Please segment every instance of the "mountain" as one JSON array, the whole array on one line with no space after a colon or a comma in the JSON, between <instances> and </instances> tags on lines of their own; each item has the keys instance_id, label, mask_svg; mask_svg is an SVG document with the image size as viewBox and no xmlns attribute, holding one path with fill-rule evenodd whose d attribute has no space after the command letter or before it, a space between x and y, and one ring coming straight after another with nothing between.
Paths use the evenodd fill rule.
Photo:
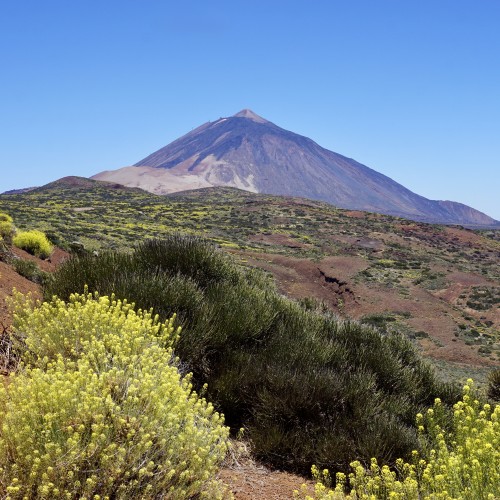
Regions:
<instances>
[{"instance_id":1,"label":"mountain","mask_svg":"<svg viewBox=\"0 0 500 500\"><path fill-rule=\"evenodd\" d=\"M303 197L327 202L339 207L394 215L421 221L457 224L494 226L498 222L479 211L455 202L429 200L416 194L389 178L354 160L323 148L310 139L281 128L246 108L233 116L206 123L143 159L133 166L99 173L93 179L114 182L132 187L138 187L157 194L164 194L186 190L215 186L229 186L260 193Z\"/></svg>"}]
</instances>

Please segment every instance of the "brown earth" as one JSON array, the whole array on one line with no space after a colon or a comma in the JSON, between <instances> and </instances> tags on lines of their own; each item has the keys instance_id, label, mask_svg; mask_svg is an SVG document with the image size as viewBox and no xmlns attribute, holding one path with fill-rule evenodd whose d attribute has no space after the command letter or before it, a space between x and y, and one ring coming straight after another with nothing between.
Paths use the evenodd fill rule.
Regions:
<instances>
[{"instance_id":1,"label":"brown earth","mask_svg":"<svg viewBox=\"0 0 500 500\"><path fill-rule=\"evenodd\" d=\"M482 276L472 273L453 272L446 277L452 281L450 286L442 290L430 291L414 285L410 282L405 284L409 292L403 296L397 288L391 289L382 284L361 282L355 278L358 273L368 267L367 260L359 256L329 256L318 262L293 257L286 255L239 251L233 251L250 264L272 273L276 279L279 290L287 296L298 299L312 297L325 304L341 316L358 319L365 315L386 312L401 311L409 314L410 318L406 320L407 324L416 331L425 331L430 337L419 340L419 344L424 354L432 358L461 365L480 367L497 366L498 362L480 355L475 347L467 345L463 340L453 334L462 318L461 312L455 307L457 298L464 289L479 285L491 285L491 282ZM471 315L500 325L499 308L494 308L490 311L481 311L467 310Z\"/></svg>"},{"instance_id":2,"label":"brown earth","mask_svg":"<svg viewBox=\"0 0 500 500\"><path fill-rule=\"evenodd\" d=\"M300 490L302 484L306 484L309 489L313 488L313 482L300 476L281 471L271 470L265 466L256 462L251 455L249 443L241 440L231 440L230 450L226 462L218 474L218 478L226 484L234 496L235 500L292 500L294 490Z\"/></svg>"},{"instance_id":3,"label":"brown earth","mask_svg":"<svg viewBox=\"0 0 500 500\"><path fill-rule=\"evenodd\" d=\"M12 295L13 288L24 294L31 292L36 298L40 298L39 286L18 274L14 270L10 265L0 261L0 325L5 329L11 325L11 319L6 299Z\"/></svg>"},{"instance_id":4,"label":"brown earth","mask_svg":"<svg viewBox=\"0 0 500 500\"><path fill-rule=\"evenodd\" d=\"M255 464L237 466L235 467L227 467L222 469L219 474L219 478L228 485L236 500L288 500L293 499L293 494L294 490L299 490L302 484L308 482L306 479L289 473L277 471L272 471L262 466Z\"/></svg>"},{"instance_id":5,"label":"brown earth","mask_svg":"<svg viewBox=\"0 0 500 500\"><path fill-rule=\"evenodd\" d=\"M13 267L5 262L0 261L0 326L4 329L8 328L11 324L11 319L6 299L11 296L14 289L24 294L32 293L35 298L41 298L40 287L36 284L24 277L18 274ZM68 258L69 254L57 247L49 259L43 260L29 254L23 250L13 247L10 250L14 258L29 260L36 262L40 269L47 272L53 272L62 262Z\"/></svg>"}]
</instances>

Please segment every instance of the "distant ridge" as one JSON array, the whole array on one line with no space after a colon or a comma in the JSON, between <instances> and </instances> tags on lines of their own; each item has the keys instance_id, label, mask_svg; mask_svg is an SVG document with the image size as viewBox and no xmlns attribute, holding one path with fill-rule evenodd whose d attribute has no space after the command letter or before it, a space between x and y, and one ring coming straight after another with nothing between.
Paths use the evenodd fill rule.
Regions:
<instances>
[{"instance_id":1,"label":"distant ridge","mask_svg":"<svg viewBox=\"0 0 500 500\"><path fill-rule=\"evenodd\" d=\"M247 108L231 116L206 123L148 156L133 166L97 174L91 178L144 189L159 194L163 194L213 186L229 186L254 192L290 196L296 196L325 201L341 208L370 211L399 216L420 221L481 226L494 226L500 223L483 213L460 203L429 200L411 191L384 175L349 158L323 148L310 139L281 128Z\"/></svg>"},{"instance_id":2,"label":"distant ridge","mask_svg":"<svg viewBox=\"0 0 500 500\"><path fill-rule=\"evenodd\" d=\"M2 193L3 194L9 195L10 194L20 194L28 192L33 190L37 188L35 187L27 187L29 188L25 188L15 189L9 190Z\"/></svg>"},{"instance_id":3,"label":"distant ridge","mask_svg":"<svg viewBox=\"0 0 500 500\"><path fill-rule=\"evenodd\" d=\"M144 191L138 188L133 188L114 182L96 180L77 176L67 176L54 181L40 187L32 188L29 191L44 191L52 189L59 189L61 188L82 190L91 189L98 186L106 187L106 189L135 191L139 190Z\"/></svg>"}]
</instances>

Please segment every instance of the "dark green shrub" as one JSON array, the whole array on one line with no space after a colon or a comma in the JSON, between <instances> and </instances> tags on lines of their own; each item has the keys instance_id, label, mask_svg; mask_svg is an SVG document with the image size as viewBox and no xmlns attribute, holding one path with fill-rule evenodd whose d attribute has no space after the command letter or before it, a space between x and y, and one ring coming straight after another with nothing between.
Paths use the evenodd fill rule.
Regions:
<instances>
[{"instance_id":1,"label":"dark green shrub","mask_svg":"<svg viewBox=\"0 0 500 500\"><path fill-rule=\"evenodd\" d=\"M320 301L313 297L304 297L297 302L306 310L311 311L316 311L325 313L329 312L328 306L324 301Z\"/></svg>"},{"instance_id":2,"label":"dark green shrub","mask_svg":"<svg viewBox=\"0 0 500 500\"><path fill-rule=\"evenodd\" d=\"M382 313L378 314L372 314L364 316L360 319L360 322L367 325L378 328L384 332L388 331L387 330L387 324L396 321L395 317L389 313Z\"/></svg>"},{"instance_id":3,"label":"dark green shrub","mask_svg":"<svg viewBox=\"0 0 500 500\"><path fill-rule=\"evenodd\" d=\"M0 240L0 261L7 261L11 258L11 253L7 244L1 237Z\"/></svg>"},{"instance_id":4,"label":"dark green shrub","mask_svg":"<svg viewBox=\"0 0 500 500\"><path fill-rule=\"evenodd\" d=\"M64 298L85 284L103 294L114 293L132 298L141 309L153 307L164 319L177 310L184 331L175 350L185 369L193 372L196 387L208 383L207 397L218 404L232 429L246 428L256 455L275 466L308 473L311 464L347 469L353 459L369 460L374 455L387 462L407 454L418 445L413 416L437 397L448 403L459 398L459 392L437 381L432 370L422 359L408 340L394 333L384 334L372 327L355 322L341 321L332 316L306 310L302 306L279 295L262 272L240 268L212 245L197 238L174 235L164 240L143 243L131 254L107 253L98 257L84 256L65 263L55 275L55 280L46 289L47 295L56 294Z\"/></svg>"},{"instance_id":5,"label":"dark green shrub","mask_svg":"<svg viewBox=\"0 0 500 500\"><path fill-rule=\"evenodd\" d=\"M69 251L70 249L69 245L64 239L59 232L53 231L46 231L45 233L46 235L48 240L53 244L62 249L66 251Z\"/></svg>"},{"instance_id":6,"label":"dark green shrub","mask_svg":"<svg viewBox=\"0 0 500 500\"><path fill-rule=\"evenodd\" d=\"M136 250L135 259L147 268L154 266L160 271L170 274L179 274L193 279L203 289L211 285L222 281L236 283L240 277L235 267L226 256L209 244L200 244L200 238L193 236L185 236L175 233L163 240L151 240L139 245Z\"/></svg>"},{"instance_id":7,"label":"dark green shrub","mask_svg":"<svg viewBox=\"0 0 500 500\"><path fill-rule=\"evenodd\" d=\"M488 397L495 401L500 402L500 369L496 369L489 373L488 380L489 384L488 385Z\"/></svg>"},{"instance_id":8,"label":"dark green shrub","mask_svg":"<svg viewBox=\"0 0 500 500\"><path fill-rule=\"evenodd\" d=\"M49 273L42 271L35 262L29 260L19 259L15 259L13 262L14 268L18 274L36 283L41 284L45 284L49 282L50 277Z\"/></svg>"}]
</instances>

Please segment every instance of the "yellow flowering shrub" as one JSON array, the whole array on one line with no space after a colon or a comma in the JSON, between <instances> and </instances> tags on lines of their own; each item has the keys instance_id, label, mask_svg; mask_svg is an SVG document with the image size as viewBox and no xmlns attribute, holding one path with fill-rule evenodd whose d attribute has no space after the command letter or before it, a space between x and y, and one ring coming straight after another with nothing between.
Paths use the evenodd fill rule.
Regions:
<instances>
[{"instance_id":1,"label":"yellow flowering shrub","mask_svg":"<svg viewBox=\"0 0 500 500\"><path fill-rule=\"evenodd\" d=\"M23 361L33 367L45 367L47 363L54 360L60 355L66 360L75 361L83 355L90 356L89 346L93 343L100 342L108 354L95 360L96 370L100 370L99 365L107 365L110 355L116 365L116 346L120 343L120 355L138 355L153 344L157 344L168 350L169 355L179 336L180 328L174 329L175 315L164 324L159 322L158 316L153 316L151 311L134 310L134 305L124 300L116 300L114 296L109 297L89 294L86 286L84 294L72 294L67 303L54 296L51 301L42 303L33 300L30 296L14 292L9 304L13 312L13 325L17 333L23 337Z\"/></svg>"},{"instance_id":2,"label":"yellow flowering shrub","mask_svg":"<svg viewBox=\"0 0 500 500\"><path fill-rule=\"evenodd\" d=\"M53 246L43 232L36 230L32 230L28 231L23 231L16 234L12 239L13 244L19 248L27 251L27 252L43 259L49 257L53 250Z\"/></svg>"},{"instance_id":3,"label":"yellow flowering shrub","mask_svg":"<svg viewBox=\"0 0 500 500\"><path fill-rule=\"evenodd\" d=\"M218 466L226 454L228 430L223 424L223 419L205 399L199 397L192 389L189 376L181 378L172 353L172 345L178 334L171 322L161 324L147 312L135 311L131 305L107 297L86 294L72 296L68 305L57 299L38 306L29 300L16 299L15 329L26 336L25 361L6 388L0 386L0 498L72 498L103 499L158 498L181 499L199 497L212 499L225 497L225 491L214 479Z\"/></svg>"},{"instance_id":4,"label":"yellow flowering shrub","mask_svg":"<svg viewBox=\"0 0 500 500\"><path fill-rule=\"evenodd\" d=\"M10 242L15 232L15 228L13 224L13 219L7 213L0 212L0 240L4 240Z\"/></svg>"},{"instance_id":5,"label":"yellow flowering shrub","mask_svg":"<svg viewBox=\"0 0 500 500\"><path fill-rule=\"evenodd\" d=\"M469 379L464 388L462 400L454 405L451 430L446 430L443 425L444 410L441 401L437 399L433 407L427 410L426 414L417 414L417 423L426 455L425 460L414 451L412 463L407 463L400 459L396 462L397 474L387 466L379 467L376 459L372 459L371 468L367 470L358 462L351 463L353 471L349 476L349 482L343 473L336 474L336 485L334 489L329 488L331 480L328 470L321 471L316 467L311 468L316 482L313 493L304 485L295 494L295 499L314 500L367 499L391 499L398 500L440 499L447 500L458 499L471 500L500 498L500 406L496 405L494 409L488 404L482 405L472 396L473 382ZM349 494L344 492L350 488Z\"/></svg>"}]
</instances>

